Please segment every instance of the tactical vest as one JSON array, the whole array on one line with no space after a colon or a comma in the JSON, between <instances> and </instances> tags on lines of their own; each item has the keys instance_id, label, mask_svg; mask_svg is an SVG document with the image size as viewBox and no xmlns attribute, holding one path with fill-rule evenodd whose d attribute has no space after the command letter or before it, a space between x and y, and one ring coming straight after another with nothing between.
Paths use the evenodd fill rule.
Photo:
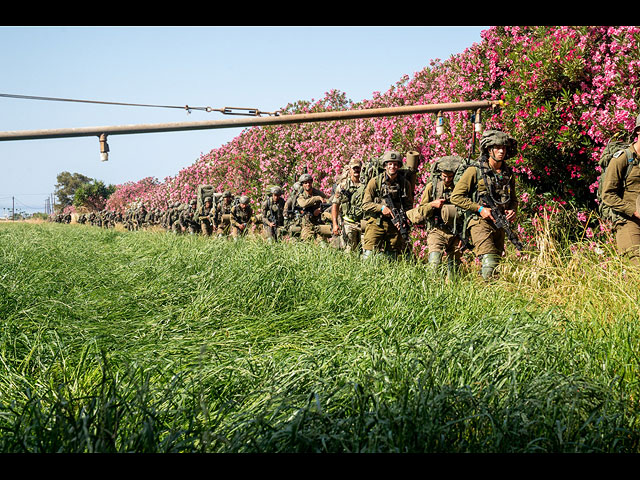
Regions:
<instances>
[{"instance_id":1,"label":"tactical vest","mask_svg":"<svg viewBox=\"0 0 640 480\"><path fill-rule=\"evenodd\" d=\"M349 177L343 181L340 187L341 200L340 207L342 218L349 222L356 223L362 219L361 195L359 199L356 193L357 191L364 188L363 183L355 184Z\"/></svg>"},{"instance_id":2,"label":"tactical vest","mask_svg":"<svg viewBox=\"0 0 640 480\"><path fill-rule=\"evenodd\" d=\"M511 201L511 183L513 175L513 171L510 167L505 165L504 169L500 173L496 173L486 162L481 162L476 167L476 186L481 178L485 181L485 191L482 196L487 195L491 196L497 206L503 210L505 206ZM476 187L474 194L474 201L481 204L481 198Z\"/></svg>"}]
</instances>

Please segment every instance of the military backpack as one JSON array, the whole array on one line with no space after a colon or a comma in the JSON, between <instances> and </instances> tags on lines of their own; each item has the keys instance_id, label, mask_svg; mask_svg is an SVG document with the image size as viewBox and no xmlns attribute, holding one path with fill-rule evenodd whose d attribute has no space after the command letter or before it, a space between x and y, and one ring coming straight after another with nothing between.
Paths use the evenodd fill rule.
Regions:
<instances>
[{"instance_id":1,"label":"military backpack","mask_svg":"<svg viewBox=\"0 0 640 480\"><path fill-rule=\"evenodd\" d=\"M638 160L634 154L629 143L623 141L612 139L608 143L603 151L598 164L601 169L601 174L598 178L597 198L598 206L598 211L602 219L610 221L615 225L626 222L627 217L617 212L603 202L602 197L603 184L608 167L612 159L620 156L625 152L628 160L621 188L624 189L626 185L626 181L633 166L638 164Z\"/></svg>"}]
</instances>

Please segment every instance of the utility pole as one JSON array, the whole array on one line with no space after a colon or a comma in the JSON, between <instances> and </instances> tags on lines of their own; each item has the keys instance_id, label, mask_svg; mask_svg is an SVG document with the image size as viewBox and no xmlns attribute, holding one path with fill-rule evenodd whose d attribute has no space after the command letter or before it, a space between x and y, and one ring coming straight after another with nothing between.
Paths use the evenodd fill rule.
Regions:
<instances>
[{"instance_id":1,"label":"utility pole","mask_svg":"<svg viewBox=\"0 0 640 480\"><path fill-rule=\"evenodd\" d=\"M12 221L15 221L15 198L16 197L12 196Z\"/></svg>"}]
</instances>

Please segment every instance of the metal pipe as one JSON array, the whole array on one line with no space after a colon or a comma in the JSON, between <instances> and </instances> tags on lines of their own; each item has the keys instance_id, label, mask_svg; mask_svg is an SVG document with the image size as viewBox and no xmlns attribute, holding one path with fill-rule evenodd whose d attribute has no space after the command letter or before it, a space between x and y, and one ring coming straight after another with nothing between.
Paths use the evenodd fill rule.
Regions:
<instances>
[{"instance_id":1,"label":"metal pipe","mask_svg":"<svg viewBox=\"0 0 640 480\"><path fill-rule=\"evenodd\" d=\"M270 117L258 117L226 120L191 122L91 127L56 129L14 131L0 132L0 141L91 136L147 133L190 130L196 130L258 126L267 125L304 123L379 117L432 113L442 111L456 111L497 107L503 105L502 101L494 101L489 100L467 102L421 105L355 110L337 111L302 114L281 115Z\"/></svg>"}]
</instances>

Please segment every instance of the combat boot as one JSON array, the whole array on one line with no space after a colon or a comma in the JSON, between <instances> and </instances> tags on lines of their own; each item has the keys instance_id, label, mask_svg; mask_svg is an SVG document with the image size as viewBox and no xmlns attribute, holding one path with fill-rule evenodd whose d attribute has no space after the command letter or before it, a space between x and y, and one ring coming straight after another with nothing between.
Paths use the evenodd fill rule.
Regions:
<instances>
[{"instance_id":1,"label":"combat boot","mask_svg":"<svg viewBox=\"0 0 640 480\"><path fill-rule=\"evenodd\" d=\"M482 256L481 263L481 270L482 276L485 281L489 281L493 276L495 270L499 263L500 257L496 254L486 254Z\"/></svg>"}]
</instances>

